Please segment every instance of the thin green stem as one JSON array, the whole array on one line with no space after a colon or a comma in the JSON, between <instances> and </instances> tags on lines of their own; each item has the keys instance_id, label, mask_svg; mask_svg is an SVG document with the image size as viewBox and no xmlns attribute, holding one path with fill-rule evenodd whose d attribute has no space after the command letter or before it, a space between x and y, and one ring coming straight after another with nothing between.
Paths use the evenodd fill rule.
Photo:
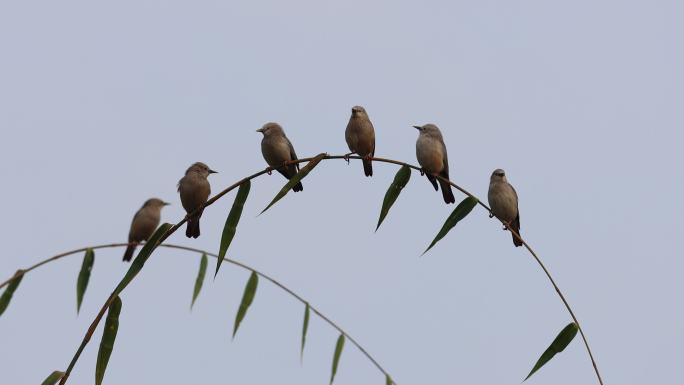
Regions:
<instances>
[{"instance_id":1,"label":"thin green stem","mask_svg":"<svg viewBox=\"0 0 684 385\"><path fill-rule=\"evenodd\" d=\"M578 320L566 299L552 277L550 273L541 260L531 248L519 235L514 233L517 238L521 240L527 249L542 269L554 288L576 324L581 335L590 358L599 383L603 385L603 382L599 370L584 332ZM269 167L244 178L220 192L206 202L207 203L188 215L170 229L159 241L160 244L183 225L189 216L201 210L210 205L247 180L251 180L266 173L270 173L275 168ZM74 365L91 336L104 313L113 300L114 296L113 293L103 306L98 315L91 325L67 371L60 382L60 385L64 385ZM479 204L491 214L491 209L477 197L458 185L447 179L436 175L436 177L446 182L464 194L477 199ZM418 171L423 172L422 168L411 164L391 159L374 157L373 161L398 165L405 166ZM326 155L321 160L343 159L348 161L350 159L363 159L359 156L337 155ZM287 162L285 164L296 164L310 161L315 157L309 157ZM9 282L7 280L0 288Z\"/></svg>"},{"instance_id":2,"label":"thin green stem","mask_svg":"<svg viewBox=\"0 0 684 385\"><path fill-rule=\"evenodd\" d=\"M264 273L241 262L226 257L224 261L256 274L262 278L267 280L303 304L308 305L311 310L332 327L342 334L368 358L383 375L388 376L389 374L377 361L374 357L370 355L364 347L350 336L348 333L301 296L274 278ZM130 243L113 243L80 248L65 252L46 259L24 270L24 274L50 262L58 260L71 255L75 255L89 249L93 250L110 248L127 247ZM218 259L218 254L196 248L181 245L169 244L161 244L160 247L189 251L200 255L204 254ZM13 277L7 280L9 281L13 280Z\"/></svg>"}]
</instances>

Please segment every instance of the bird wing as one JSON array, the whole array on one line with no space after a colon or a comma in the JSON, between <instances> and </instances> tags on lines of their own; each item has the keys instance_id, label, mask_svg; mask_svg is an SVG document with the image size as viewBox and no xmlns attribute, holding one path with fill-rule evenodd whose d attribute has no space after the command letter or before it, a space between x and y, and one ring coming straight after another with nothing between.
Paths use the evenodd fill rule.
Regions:
<instances>
[{"instance_id":1,"label":"bird wing","mask_svg":"<svg viewBox=\"0 0 684 385\"><path fill-rule=\"evenodd\" d=\"M514 187L509 183L508 184L515 197L516 202L516 206L517 216L515 220L516 222L517 220L518 230L520 227L520 217L518 203L518 195Z\"/></svg>"},{"instance_id":2,"label":"bird wing","mask_svg":"<svg viewBox=\"0 0 684 385\"><path fill-rule=\"evenodd\" d=\"M296 153L292 144L289 140L290 139L286 138L290 151L290 156L291 160L298 160ZM299 171L300 167L299 163L297 163L296 165L295 163L296 170Z\"/></svg>"},{"instance_id":3,"label":"bird wing","mask_svg":"<svg viewBox=\"0 0 684 385\"><path fill-rule=\"evenodd\" d=\"M440 175L447 179L449 179L449 170L448 159L447 150L443 140L440 140L444 156L443 159L443 167L442 171Z\"/></svg>"}]
</instances>

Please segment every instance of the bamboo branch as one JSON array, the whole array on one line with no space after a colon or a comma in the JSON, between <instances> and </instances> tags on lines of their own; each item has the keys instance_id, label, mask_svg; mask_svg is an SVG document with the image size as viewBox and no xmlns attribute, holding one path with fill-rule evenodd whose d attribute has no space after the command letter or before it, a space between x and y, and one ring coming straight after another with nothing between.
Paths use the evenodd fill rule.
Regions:
<instances>
[{"instance_id":1,"label":"bamboo branch","mask_svg":"<svg viewBox=\"0 0 684 385\"><path fill-rule=\"evenodd\" d=\"M599 384L603 385L602 378L585 334L573 310L548 270L534 251L516 232L512 231L515 237L521 241L541 268L549 280L577 326L582 338L598 380ZM190 213L183 219L171 228L160 240L160 244L184 224L189 216L204 209L247 180L251 180L274 170L271 166L240 180L217 194L194 212ZM83 349L88 342L94 330L114 298L114 295L110 295L90 327L62 379L59 385L64 385L68 377ZM481 206L491 214L491 209L477 197L458 185L447 179L440 176L435 176L449 184L466 195L475 198ZM405 166L418 171L423 172L422 168L403 162L392 159L373 157L373 161ZM346 160L363 158L358 156L338 155L326 155L321 160L328 160L341 159ZM43 264L62 257L58 255L32 266L25 271L29 271ZM284 164L297 164L310 161L315 157L309 157L287 162ZM318 315L342 332L339 328L322 315L316 311ZM371 357L367 355L380 370L386 373ZM366 353L360 346L347 336L361 351ZM10 282L11 278L2 284L0 288ZM84 251L83 247L77 251ZM506 225L502 220L502 225Z\"/></svg>"}]
</instances>

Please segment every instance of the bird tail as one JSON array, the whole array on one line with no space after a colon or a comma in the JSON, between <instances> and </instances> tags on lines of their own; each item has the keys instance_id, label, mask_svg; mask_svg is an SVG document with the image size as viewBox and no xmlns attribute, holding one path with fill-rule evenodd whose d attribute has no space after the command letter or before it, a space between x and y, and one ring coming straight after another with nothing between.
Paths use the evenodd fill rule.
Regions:
<instances>
[{"instance_id":1,"label":"bird tail","mask_svg":"<svg viewBox=\"0 0 684 385\"><path fill-rule=\"evenodd\" d=\"M518 215L515 220L512 222L510 226L512 231L515 231L519 236L520 234L520 220ZM518 247L523 246L523 245L522 241L518 239L515 235L516 234L512 234L513 242L516 247Z\"/></svg>"},{"instance_id":2,"label":"bird tail","mask_svg":"<svg viewBox=\"0 0 684 385\"><path fill-rule=\"evenodd\" d=\"M200 218L201 214L195 217L189 218L188 218L186 230L186 236L189 238L198 238L200 235Z\"/></svg>"},{"instance_id":3,"label":"bird tail","mask_svg":"<svg viewBox=\"0 0 684 385\"><path fill-rule=\"evenodd\" d=\"M297 174L297 169L295 165L291 165L286 169L282 168L278 168L277 171L289 180ZM292 190L295 192L303 191L303 186L301 182L300 182L293 186Z\"/></svg>"},{"instance_id":4,"label":"bird tail","mask_svg":"<svg viewBox=\"0 0 684 385\"><path fill-rule=\"evenodd\" d=\"M123 257L123 261L127 262L131 260L133 256L135 250L137 246L137 244L130 244L132 245L128 245Z\"/></svg>"},{"instance_id":5,"label":"bird tail","mask_svg":"<svg viewBox=\"0 0 684 385\"><path fill-rule=\"evenodd\" d=\"M445 203L449 204L450 203L455 203L455 198L452 191L451 186L450 184L444 181L440 180L439 179L440 188L441 186L442 193Z\"/></svg>"},{"instance_id":6,"label":"bird tail","mask_svg":"<svg viewBox=\"0 0 684 385\"><path fill-rule=\"evenodd\" d=\"M370 177L373 175L372 165L372 161L369 159L364 159L362 160L364 169L365 176Z\"/></svg>"},{"instance_id":7,"label":"bird tail","mask_svg":"<svg viewBox=\"0 0 684 385\"><path fill-rule=\"evenodd\" d=\"M426 176L433 186L436 192L438 189L438 185L435 177L431 175L426 172L425 174Z\"/></svg>"}]
</instances>

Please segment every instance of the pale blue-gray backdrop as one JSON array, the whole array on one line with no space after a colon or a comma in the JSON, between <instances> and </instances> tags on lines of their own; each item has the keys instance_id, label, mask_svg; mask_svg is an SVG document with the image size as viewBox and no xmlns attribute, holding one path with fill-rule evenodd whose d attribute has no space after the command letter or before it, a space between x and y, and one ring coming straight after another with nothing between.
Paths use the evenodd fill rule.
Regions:
<instances>
[{"instance_id":1,"label":"pale blue-gray backdrop","mask_svg":"<svg viewBox=\"0 0 684 385\"><path fill-rule=\"evenodd\" d=\"M165 221L176 222L184 215L174 188L189 163L202 160L221 173L210 177L215 192L263 166L256 129L269 120L282 123L300 156L347 151L343 133L352 105L365 105L377 129L377 155L414 162L415 125L433 121L442 128L449 151L452 179L485 199L490 171L503 167L521 196L522 234L539 251L582 320L607 384L680 384L684 317L681 306L683 183L681 155L683 108L682 2L674 1L298 1L6 1L0 2L0 174L2 203L0 274L4 277L45 257L83 245L125 241L131 217L145 199L154 195L174 203L162 213ZM361 164L324 163L304 181L304 193L291 194L265 215L255 217L285 181L278 174L255 181L229 256L267 272L298 292L359 340L393 375L398 384L519 384L540 354L570 318L537 265L479 207L427 255L419 257L450 211L426 180L415 173L381 230L373 232L384 193L397 167L377 163L373 179L363 177ZM248 273L225 264L215 281L209 276L192 313L188 309L199 259L181 251L159 250L123 296L121 326L105 384L283 383L327 384L336 332L313 317L303 367L298 354L303 307L265 280L234 342L229 335ZM0 370L3 384L37 384L52 370L65 368L98 308L127 268L120 249L99 251L80 316L75 315L75 282L82 256L74 256L27 275L0 323ZM530 380L530 384L596 384L586 351L579 339ZM205 211L201 238L191 241L178 232L168 241L217 251L223 222L232 203L232 194ZM355 348L346 344L336 384L381 384L385 380ZM101 332L99 328L72 375L71 384L93 384L95 360Z\"/></svg>"}]
</instances>

